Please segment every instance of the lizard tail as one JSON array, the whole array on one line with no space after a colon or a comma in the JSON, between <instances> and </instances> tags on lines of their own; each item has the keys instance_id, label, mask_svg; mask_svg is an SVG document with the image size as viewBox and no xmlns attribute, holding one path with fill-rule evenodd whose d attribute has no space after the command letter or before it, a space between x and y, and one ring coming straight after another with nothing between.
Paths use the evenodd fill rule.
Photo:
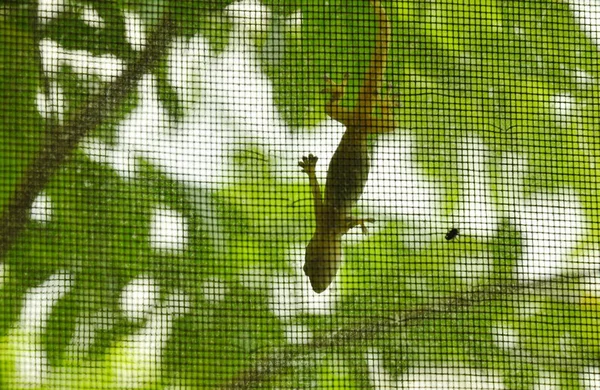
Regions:
<instances>
[{"instance_id":1,"label":"lizard tail","mask_svg":"<svg viewBox=\"0 0 600 390\"><path fill-rule=\"evenodd\" d=\"M377 0L372 0L371 3L374 9L376 18L377 28L375 46L374 52L370 60L364 83L359 92L358 108L367 115L370 115L377 100L377 95L379 87L382 81L386 65L391 34L391 27L384 8L381 6L381 2Z\"/></svg>"}]
</instances>

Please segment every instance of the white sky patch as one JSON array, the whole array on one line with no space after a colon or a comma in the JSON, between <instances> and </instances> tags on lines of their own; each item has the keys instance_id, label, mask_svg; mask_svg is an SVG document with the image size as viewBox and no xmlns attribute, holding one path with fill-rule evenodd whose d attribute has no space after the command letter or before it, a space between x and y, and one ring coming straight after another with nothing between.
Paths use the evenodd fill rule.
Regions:
<instances>
[{"instance_id":1,"label":"white sky patch","mask_svg":"<svg viewBox=\"0 0 600 390\"><path fill-rule=\"evenodd\" d=\"M176 319L181 317L189 312L192 306L191 297L187 294L181 290L176 289L166 298L161 308L163 313L171 315Z\"/></svg>"},{"instance_id":2,"label":"white sky patch","mask_svg":"<svg viewBox=\"0 0 600 390\"><path fill-rule=\"evenodd\" d=\"M107 164L119 174L123 179L132 179L138 174L139 157L144 157L153 162L160 162L162 157L169 163L171 154L176 156L168 139L167 134L170 128L167 111L159 100L156 78L152 75L144 75L140 81L137 91L139 101L137 105L117 127L117 140L116 145L108 145L102 141L92 138L86 140L82 144L83 149L92 160L99 163ZM180 145L177 151L182 154L185 150Z\"/></svg>"},{"instance_id":3,"label":"white sky patch","mask_svg":"<svg viewBox=\"0 0 600 390\"><path fill-rule=\"evenodd\" d=\"M48 39L44 39L40 41L40 52L43 70L50 79L55 79L63 66L70 66L74 73L85 80L92 80L95 78L102 82L111 82L121 74L125 67L125 62L111 54L106 54L98 56L94 56L91 52L84 50L69 50L64 48L55 41Z\"/></svg>"},{"instance_id":4,"label":"white sky patch","mask_svg":"<svg viewBox=\"0 0 600 390\"><path fill-rule=\"evenodd\" d=\"M126 39L133 49L138 51L143 50L146 45L147 36L146 35L146 27L145 22L141 16L137 13L130 11L125 11L124 14L125 25L126 35Z\"/></svg>"},{"instance_id":5,"label":"white sky patch","mask_svg":"<svg viewBox=\"0 0 600 390\"><path fill-rule=\"evenodd\" d=\"M52 204L51 199L44 193L46 192L41 192L35 199L32 205L31 212L31 219L38 222L45 223L49 222L51 218L52 214Z\"/></svg>"},{"instance_id":6,"label":"white sky patch","mask_svg":"<svg viewBox=\"0 0 600 390\"><path fill-rule=\"evenodd\" d=\"M38 286L30 289L25 295L19 319L18 327L25 332L43 332L45 329L52 310L57 301L66 295L72 286L73 280L72 276L66 272L60 272L51 276L44 282Z\"/></svg>"},{"instance_id":7,"label":"white sky patch","mask_svg":"<svg viewBox=\"0 0 600 390\"><path fill-rule=\"evenodd\" d=\"M244 0L240 1L237 1L226 7L225 11L235 24L234 29L245 31L241 34L246 36L248 33L265 31L268 27L271 14L267 7L263 6L259 0Z\"/></svg>"},{"instance_id":8,"label":"white sky patch","mask_svg":"<svg viewBox=\"0 0 600 390\"><path fill-rule=\"evenodd\" d=\"M258 55L257 47L253 37L253 33L266 31L269 25L270 12L256 0L250 0L233 3L226 8L226 13L231 17L232 27L227 46L211 65L207 79L211 81L204 95L207 110L216 113L219 122L236 136L236 143L257 145L268 154L277 152L281 146L281 140L288 130L276 107L272 82L262 71Z\"/></svg>"},{"instance_id":9,"label":"white sky patch","mask_svg":"<svg viewBox=\"0 0 600 390\"><path fill-rule=\"evenodd\" d=\"M189 225L186 218L177 211L163 207L159 207L154 210L150 223L150 244L156 251L166 253L174 253L184 251L188 245Z\"/></svg>"},{"instance_id":10,"label":"white sky patch","mask_svg":"<svg viewBox=\"0 0 600 390\"><path fill-rule=\"evenodd\" d=\"M269 308L279 319L283 321L292 319L296 315L300 313L300 304L297 292L299 287L297 282L294 277L282 274L284 275L278 275L272 278L270 288Z\"/></svg>"},{"instance_id":11,"label":"white sky patch","mask_svg":"<svg viewBox=\"0 0 600 390\"><path fill-rule=\"evenodd\" d=\"M501 177L497 187L498 196L502 199L498 203L497 207L502 210L503 216L512 219L516 218L517 209L522 202L524 181L528 170L528 161L525 155L519 153L509 152L503 154L500 164L501 173Z\"/></svg>"},{"instance_id":12,"label":"white sky patch","mask_svg":"<svg viewBox=\"0 0 600 390\"><path fill-rule=\"evenodd\" d=\"M251 266L245 268L238 276L239 281L245 288L252 289L265 290L271 288L271 284L267 280L268 278L265 274L265 268L258 266Z\"/></svg>"},{"instance_id":13,"label":"white sky patch","mask_svg":"<svg viewBox=\"0 0 600 390\"><path fill-rule=\"evenodd\" d=\"M413 162L413 142L411 138L405 135L397 134L381 135L377 141L377 146L373 152L371 169L362 198L358 204L364 207L374 208L376 213L382 217L391 217L400 215L405 218L418 221L426 221L433 217L439 201L439 196L433 183L429 181L423 173Z\"/></svg>"},{"instance_id":14,"label":"white sky patch","mask_svg":"<svg viewBox=\"0 0 600 390\"><path fill-rule=\"evenodd\" d=\"M236 178L231 169L231 149L235 149L238 139L214 117L215 113L202 108L191 112L183 118L178 127L170 135L150 133L150 139L145 142L150 144L144 154L169 177L192 186L213 189L218 189L226 183L233 182ZM134 128L132 128L131 136L135 135Z\"/></svg>"},{"instance_id":15,"label":"white sky patch","mask_svg":"<svg viewBox=\"0 0 600 390\"><path fill-rule=\"evenodd\" d=\"M103 19L102 19L97 11L89 5L83 5L81 16L82 21L89 26L93 28L101 29L105 27L105 23Z\"/></svg>"},{"instance_id":16,"label":"white sky patch","mask_svg":"<svg viewBox=\"0 0 600 390\"><path fill-rule=\"evenodd\" d=\"M66 51L65 60L80 77L87 80L97 77L103 82L112 82L121 74L125 67L124 62L115 56L110 54L106 54L98 56L94 56L91 52L84 50L73 50L69 51Z\"/></svg>"},{"instance_id":17,"label":"white sky patch","mask_svg":"<svg viewBox=\"0 0 600 390\"><path fill-rule=\"evenodd\" d=\"M46 119L55 119L60 123L62 123L64 119L64 114L67 108L67 103L65 98L63 89L58 84L56 81L50 81L50 89L48 94L46 94L40 89L36 96L36 107L41 116Z\"/></svg>"},{"instance_id":18,"label":"white sky patch","mask_svg":"<svg viewBox=\"0 0 600 390\"><path fill-rule=\"evenodd\" d=\"M514 222L522 231L524 253L515 270L516 277L524 280L548 278L558 275L566 268L568 257L585 233L586 222L581 203L576 195L567 189L560 194L553 193L549 194L537 193L527 200L518 212Z\"/></svg>"},{"instance_id":19,"label":"white sky patch","mask_svg":"<svg viewBox=\"0 0 600 390\"><path fill-rule=\"evenodd\" d=\"M38 12L38 17L41 24L46 24L52 20L52 19L57 18L60 14L64 12L66 7L66 0L39 0L37 8Z\"/></svg>"},{"instance_id":20,"label":"white sky patch","mask_svg":"<svg viewBox=\"0 0 600 390\"><path fill-rule=\"evenodd\" d=\"M210 49L209 44L204 37L198 34L190 38L180 37L176 38L171 48L168 59L168 75L170 83L178 93L178 97L184 107L189 107L194 105L199 98L201 88L206 69L210 64Z\"/></svg>"},{"instance_id":21,"label":"white sky patch","mask_svg":"<svg viewBox=\"0 0 600 390\"><path fill-rule=\"evenodd\" d=\"M461 160L458 165L458 169L463 173L464 188L457 213L452 218L462 235L488 237L494 235L498 229L499 217L492 194L487 160L490 158L490 152L486 145L476 137L463 140L462 145Z\"/></svg>"},{"instance_id":22,"label":"white sky patch","mask_svg":"<svg viewBox=\"0 0 600 390\"><path fill-rule=\"evenodd\" d=\"M568 2L576 20L579 22L581 28L595 44L600 49L600 3L593 0L570 0Z\"/></svg>"},{"instance_id":23,"label":"white sky patch","mask_svg":"<svg viewBox=\"0 0 600 390\"><path fill-rule=\"evenodd\" d=\"M550 102L551 106L554 111L554 118L557 123L562 126L567 126L571 121L573 117L573 112L575 104L575 100L569 93L565 93L555 95L550 98Z\"/></svg>"},{"instance_id":24,"label":"white sky patch","mask_svg":"<svg viewBox=\"0 0 600 390\"><path fill-rule=\"evenodd\" d=\"M573 257L572 266L575 269L582 271L587 270L596 271L600 269L600 248L593 248L591 249L585 250L578 252L576 256ZM598 295L600 298L600 284L598 289ZM600 283L600 279L598 279L598 283Z\"/></svg>"},{"instance_id":25,"label":"white sky patch","mask_svg":"<svg viewBox=\"0 0 600 390\"><path fill-rule=\"evenodd\" d=\"M309 327L305 325L293 324L289 324L285 326L285 335L286 339L289 344L306 344L310 342L313 338L313 334Z\"/></svg>"},{"instance_id":26,"label":"white sky patch","mask_svg":"<svg viewBox=\"0 0 600 390\"><path fill-rule=\"evenodd\" d=\"M498 323L500 324L495 325L491 330L493 341L499 348L507 350L510 349L515 349L519 347L519 336L517 330L508 324Z\"/></svg>"},{"instance_id":27,"label":"white sky patch","mask_svg":"<svg viewBox=\"0 0 600 390\"><path fill-rule=\"evenodd\" d=\"M42 39L39 44L42 67L46 75L50 78L55 78L65 63L65 59L67 58L67 50L63 48L60 44L53 40L49 39Z\"/></svg>"},{"instance_id":28,"label":"white sky patch","mask_svg":"<svg viewBox=\"0 0 600 390\"><path fill-rule=\"evenodd\" d=\"M141 276L134 279L128 284L124 288L121 294L120 303L120 307L125 316L132 321L139 321L145 319L154 309L156 307L160 292L157 284L153 279L146 276Z\"/></svg>"},{"instance_id":29,"label":"white sky patch","mask_svg":"<svg viewBox=\"0 0 600 390\"><path fill-rule=\"evenodd\" d=\"M224 281L217 278L213 278L206 281L202 284L202 292L205 300L214 304L223 301L229 291L229 289Z\"/></svg>"}]
</instances>

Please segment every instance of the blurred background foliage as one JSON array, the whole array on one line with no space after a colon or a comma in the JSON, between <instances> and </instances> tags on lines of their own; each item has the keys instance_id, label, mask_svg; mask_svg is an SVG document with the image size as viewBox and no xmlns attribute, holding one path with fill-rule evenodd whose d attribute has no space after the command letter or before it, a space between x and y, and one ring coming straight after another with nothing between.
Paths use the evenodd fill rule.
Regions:
<instances>
[{"instance_id":1,"label":"blurred background foliage","mask_svg":"<svg viewBox=\"0 0 600 390\"><path fill-rule=\"evenodd\" d=\"M346 71L352 74L344 105L353 106L374 45L375 21L368 1L144 1L63 1L57 7L29 2L0 4L0 206L5 204L39 148L49 122L75 118L87 96L97 94L112 77L102 67L128 65L145 44L143 38L167 10L177 25L179 42L138 90L77 148L40 196L26 230L0 265L0 387L5 388L148 388L214 388L250 378L258 388L422 388L596 388L600 380L598 324L600 305L598 202L598 44L592 6L574 1L383 1L393 26L391 52L383 92L394 96L399 127L396 134L373 140L374 170L359 210L378 219L367 237L351 232L344 243L345 262L334 286L320 297L311 291L301 270L303 250L314 228L309 188L295 163L304 153L319 152L325 167L341 130L325 120L323 88L325 73L338 81ZM337 333L371 327L371 335L344 339ZM458 238L447 242L443 236L453 226L461 229Z\"/></svg>"}]
</instances>

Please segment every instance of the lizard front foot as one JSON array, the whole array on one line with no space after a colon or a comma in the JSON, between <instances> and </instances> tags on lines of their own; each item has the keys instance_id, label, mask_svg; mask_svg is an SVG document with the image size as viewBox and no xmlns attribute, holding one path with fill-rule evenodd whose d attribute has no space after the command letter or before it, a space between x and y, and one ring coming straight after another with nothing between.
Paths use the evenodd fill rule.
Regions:
<instances>
[{"instance_id":1,"label":"lizard front foot","mask_svg":"<svg viewBox=\"0 0 600 390\"><path fill-rule=\"evenodd\" d=\"M306 173L310 176L310 175L315 173L315 169L318 158L312 154L309 154L307 158L307 156L303 156L301 161L297 164L302 168L302 171Z\"/></svg>"}]
</instances>

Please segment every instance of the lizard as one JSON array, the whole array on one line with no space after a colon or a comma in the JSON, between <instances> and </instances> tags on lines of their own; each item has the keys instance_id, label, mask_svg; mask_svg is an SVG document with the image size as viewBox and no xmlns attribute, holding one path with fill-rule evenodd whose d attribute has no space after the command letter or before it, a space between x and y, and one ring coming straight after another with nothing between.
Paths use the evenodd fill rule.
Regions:
<instances>
[{"instance_id":1,"label":"lizard","mask_svg":"<svg viewBox=\"0 0 600 390\"><path fill-rule=\"evenodd\" d=\"M306 249L303 271L309 278L313 290L318 293L325 291L333 281L342 262L342 236L355 226L360 226L366 234L365 223L374 220L354 217L350 212L362 194L369 174L371 156L368 140L370 134L380 134L394 130L395 125L390 110L390 101L378 98L378 93L386 66L391 29L386 13L380 1L370 0L376 16L376 39L374 51L370 59L363 83L359 90L358 101L353 110L340 106L349 78L347 72L339 85L326 76L326 86L322 92L331 95L325 107L326 114L343 124L346 129L329 164L326 178L325 191L323 197L315 172L317 157L311 154L303 157L298 164L308 176L313 199L316 224L316 229ZM380 115L375 115L374 108L380 106Z\"/></svg>"}]
</instances>

